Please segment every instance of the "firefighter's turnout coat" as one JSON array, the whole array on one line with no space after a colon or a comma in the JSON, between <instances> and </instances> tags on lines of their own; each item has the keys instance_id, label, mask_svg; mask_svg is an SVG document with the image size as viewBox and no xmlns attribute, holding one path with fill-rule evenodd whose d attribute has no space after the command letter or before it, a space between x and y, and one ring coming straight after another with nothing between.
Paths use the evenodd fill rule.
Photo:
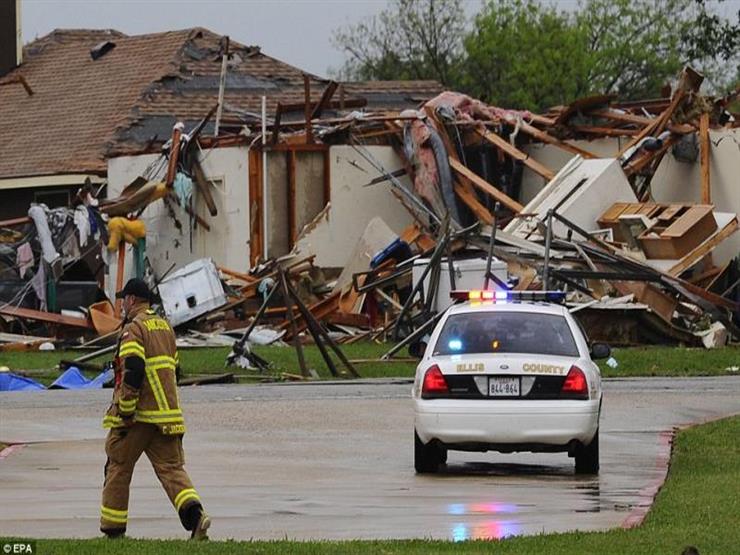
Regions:
<instances>
[{"instance_id":1,"label":"firefighter's turnout coat","mask_svg":"<svg viewBox=\"0 0 740 555\"><path fill-rule=\"evenodd\" d=\"M134 306L129 316L130 320L123 330L116 359L115 384L112 403L105 416L103 422L104 428L116 428L124 425L122 418L133 417L135 422L155 424L163 434L184 434L185 427L177 389L176 370L179 362L174 333L167 321L159 316L145 304ZM137 357L144 360L144 377L138 389L132 386L129 380L124 380L124 372L127 368L126 361L127 357Z\"/></svg>"}]
</instances>

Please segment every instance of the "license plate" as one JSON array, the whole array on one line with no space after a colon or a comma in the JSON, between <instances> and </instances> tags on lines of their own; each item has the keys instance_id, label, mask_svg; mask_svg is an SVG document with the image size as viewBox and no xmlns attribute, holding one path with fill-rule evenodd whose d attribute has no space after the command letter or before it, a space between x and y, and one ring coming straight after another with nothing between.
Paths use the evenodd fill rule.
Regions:
<instances>
[{"instance_id":1,"label":"license plate","mask_svg":"<svg viewBox=\"0 0 740 555\"><path fill-rule=\"evenodd\" d=\"M520 396L520 381L519 377L491 377L489 380L489 396L496 397L505 397Z\"/></svg>"}]
</instances>

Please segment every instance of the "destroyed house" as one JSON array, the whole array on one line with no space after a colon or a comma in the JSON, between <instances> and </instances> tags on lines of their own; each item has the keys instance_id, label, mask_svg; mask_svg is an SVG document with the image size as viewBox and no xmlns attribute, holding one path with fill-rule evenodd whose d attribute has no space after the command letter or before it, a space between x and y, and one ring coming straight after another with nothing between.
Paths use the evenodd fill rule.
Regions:
<instances>
[{"instance_id":1,"label":"destroyed house","mask_svg":"<svg viewBox=\"0 0 740 555\"><path fill-rule=\"evenodd\" d=\"M104 184L107 173L106 156L153 150L170 137L173 123L183 121L188 129L202 117L218 99L219 77L226 39L205 29L197 29L129 36L114 30L57 30L24 46L20 65L4 74L0 71L0 148L0 186L4 201L0 206L0 220L25 215L30 202L43 202L51 207L68 205L75 191L84 183ZM266 96L268 113L273 114L280 104L284 120L303 118L304 72L261 52L259 47L247 47L231 41L227 63L221 132L240 132L260 122L261 97ZM436 82L385 83L341 85L334 101L324 111L325 116L336 109L360 109L369 104L373 109L413 107L441 91ZM317 101L328 81L310 74L311 99ZM213 134L213 120L204 134Z\"/></svg>"}]
</instances>

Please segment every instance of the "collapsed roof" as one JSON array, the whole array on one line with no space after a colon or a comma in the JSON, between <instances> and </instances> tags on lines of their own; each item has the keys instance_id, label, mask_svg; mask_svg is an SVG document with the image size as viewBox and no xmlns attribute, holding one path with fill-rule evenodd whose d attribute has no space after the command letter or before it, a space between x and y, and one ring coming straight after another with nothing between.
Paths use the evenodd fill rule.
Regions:
<instances>
[{"instance_id":1,"label":"collapsed roof","mask_svg":"<svg viewBox=\"0 0 740 555\"><path fill-rule=\"evenodd\" d=\"M170 137L173 123L182 120L190 128L217 102L225 38L202 27L176 31L130 36L114 30L56 30L24 47L24 63L0 80L0 118L4 123L0 131L0 179L7 178L77 173L106 174L106 156L139 151L164 142ZM262 95L266 96L268 113L273 114L279 103L290 110L290 105L304 104L304 71L262 53L260 48L229 41L222 128L238 132L246 125L259 121ZM403 82L347 83L339 95L348 108L368 106L374 109L401 109L411 107L441 92L441 86L433 81ZM317 102L329 81L309 74L311 102Z\"/></svg>"}]
</instances>

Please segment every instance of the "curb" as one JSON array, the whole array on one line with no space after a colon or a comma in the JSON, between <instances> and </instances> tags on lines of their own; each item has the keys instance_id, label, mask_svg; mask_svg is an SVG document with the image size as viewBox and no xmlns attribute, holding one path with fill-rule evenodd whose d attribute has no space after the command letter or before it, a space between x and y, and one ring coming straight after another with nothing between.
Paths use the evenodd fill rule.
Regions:
<instances>
[{"instance_id":1,"label":"curb","mask_svg":"<svg viewBox=\"0 0 740 555\"><path fill-rule=\"evenodd\" d=\"M621 524L621 528L628 529L641 525L649 512L656 497L666 480L670 464L673 441L678 427L671 430L660 432L659 437L659 447L655 465L659 472L659 476L642 489L638 494L638 499L637 506L632 509L629 514Z\"/></svg>"}]
</instances>

